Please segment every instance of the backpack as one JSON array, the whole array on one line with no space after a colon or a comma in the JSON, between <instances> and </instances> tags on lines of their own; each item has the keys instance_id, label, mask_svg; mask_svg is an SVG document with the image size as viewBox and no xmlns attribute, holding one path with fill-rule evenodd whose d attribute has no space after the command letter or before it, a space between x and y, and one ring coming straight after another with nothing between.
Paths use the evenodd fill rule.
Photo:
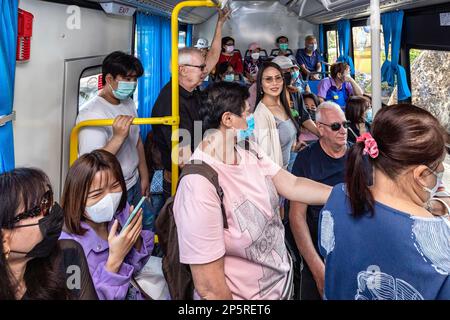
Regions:
<instances>
[{"instance_id":1,"label":"backpack","mask_svg":"<svg viewBox=\"0 0 450 320\"><path fill-rule=\"evenodd\" d=\"M181 264L179 256L179 245L178 241L177 228L174 217L173 208L175 195L166 201L155 222L156 232L158 235L160 245L164 255L162 259L162 265L163 273L168 285L170 295L173 300L193 300L194 284L189 265ZM223 192L219 184L217 172L210 166L204 162L196 160L185 165L178 180L178 185L182 178L190 174L199 174L204 177L214 186L221 201L221 205L224 228L228 230L228 224L223 203Z\"/></svg>"}]
</instances>

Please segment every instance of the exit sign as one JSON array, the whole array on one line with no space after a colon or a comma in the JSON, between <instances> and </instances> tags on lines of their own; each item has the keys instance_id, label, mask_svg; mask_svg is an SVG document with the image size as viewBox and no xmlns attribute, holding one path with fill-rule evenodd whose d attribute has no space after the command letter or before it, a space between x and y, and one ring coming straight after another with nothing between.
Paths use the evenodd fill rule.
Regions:
<instances>
[{"instance_id":1,"label":"exit sign","mask_svg":"<svg viewBox=\"0 0 450 320\"><path fill-rule=\"evenodd\" d=\"M108 2L104 3L100 3L104 11L109 14L124 16L132 16L136 10L136 8L117 3L113 2Z\"/></svg>"}]
</instances>

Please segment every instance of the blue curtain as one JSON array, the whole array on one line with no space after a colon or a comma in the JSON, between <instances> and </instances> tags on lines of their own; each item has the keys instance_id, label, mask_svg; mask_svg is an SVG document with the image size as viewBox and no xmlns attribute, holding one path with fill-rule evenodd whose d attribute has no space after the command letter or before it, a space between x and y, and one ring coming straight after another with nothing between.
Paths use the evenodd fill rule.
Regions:
<instances>
[{"instance_id":1,"label":"blue curtain","mask_svg":"<svg viewBox=\"0 0 450 320\"><path fill-rule=\"evenodd\" d=\"M381 21L383 29L386 59L382 66L382 82L386 82L391 86L395 86L395 78L397 79L398 93L398 100L400 101L409 98L411 94L407 81L406 72L403 66L399 65L401 38L402 28L404 13L403 11L397 11L393 12L385 13L381 15ZM389 47L391 47L391 57L392 61L388 60Z\"/></svg>"},{"instance_id":2,"label":"blue curtain","mask_svg":"<svg viewBox=\"0 0 450 320\"><path fill-rule=\"evenodd\" d=\"M190 24L188 24L187 27L186 42L186 46L188 47L192 47L193 43L192 45L192 40L193 26Z\"/></svg>"},{"instance_id":3,"label":"blue curtain","mask_svg":"<svg viewBox=\"0 0 450 320\"><path fill-rule=\"evenodd\" d=\"M0 0L0 89L0 116L8 115L12 112L14 92L15 64L17 36L18 4L18 0ZM12 122L9 122L0 128L0 173L12 170L14 167L14 158L13 129Z\"/></svg>"},{"instance_id":4,"label":"blue curtain","mask_svg":"<svg viewBox=\"0 0 450 320\"><path fill-rule=\"evenodd\" d=\"M351 34L351 29L350 20L346 19L347 20L341 20L337 22L339 41L339 56L337 60L339 62L343 62L347 63L350 67L351 73L353 76L355 73L354 64L352 59L349 55L350 48Z\"/></svg>"},{"instance_id":5,"label":"blue curtain","mask_svg":"<svg viewBox=\"0 0 450 320\"><path fill-rule=\"evenodd\" d=\"M146 118L151 117L152 109L155 102L162 88L170 79L171 34L171 25L169 19L163 17L138 13L136 22L137 28L137 55L144 67L144 75L138 80L138 113L139 117ZM151 125L140 125L141 133L141 138L145 141L147 135L151 130Z\"/></svg>"}]
</instances>

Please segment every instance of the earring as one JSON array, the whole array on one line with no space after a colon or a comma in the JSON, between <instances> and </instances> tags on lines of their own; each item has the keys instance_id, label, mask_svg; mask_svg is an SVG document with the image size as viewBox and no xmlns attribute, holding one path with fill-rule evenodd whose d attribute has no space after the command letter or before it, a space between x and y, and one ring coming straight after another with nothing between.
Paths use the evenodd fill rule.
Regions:
<instances>
[{"instance_id":1,"label":"earring","mask_svg":"<svg viewBox=\"0 0 450 320\"><path fill-rule=\"evenodd\" d=\"M5 253L5 257L7 261L9 258L10 253L10 249L9 251Z\"/></svg>"}]
</instances>

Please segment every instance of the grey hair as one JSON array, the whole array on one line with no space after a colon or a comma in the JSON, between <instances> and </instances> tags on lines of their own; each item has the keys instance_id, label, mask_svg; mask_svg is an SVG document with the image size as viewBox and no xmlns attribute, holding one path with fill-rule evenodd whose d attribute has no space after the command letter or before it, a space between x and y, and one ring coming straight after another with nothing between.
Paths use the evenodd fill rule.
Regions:
<instances>
[{"instance_id":1,"label":"grey hair","mask_svg":"<svg viewBox=\"0 0 450 320\"><path fill-rule=\"evenodd\" d=\"M192 63L192 56L194 56L196 54L201 55L201 51L199 49L192 47L187 47L179 50L178 55L179 53L178 60L179 65L190 64Z\"/></svg>"},{"instance_id":2,"label":"grey hair","mask_svg":"<svg viewBox=\"0 0 450 320\"><path fill-rule=\"evenodd\" d=\"M345 117L345 113L344 113L339 105L334 102L330 101L323 101L318 107L316 111L316 122L322 122L323 118L323 112L326 110L332 111L333 110L337 111L339 113Z\"/></svg>"}]
</instances>

